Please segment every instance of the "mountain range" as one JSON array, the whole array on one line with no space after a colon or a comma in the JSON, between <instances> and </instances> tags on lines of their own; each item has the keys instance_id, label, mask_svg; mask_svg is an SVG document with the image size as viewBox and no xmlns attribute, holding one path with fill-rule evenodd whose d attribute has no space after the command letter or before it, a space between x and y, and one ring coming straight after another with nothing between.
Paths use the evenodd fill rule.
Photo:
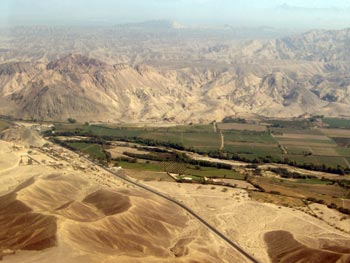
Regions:
<instances>
[{"instance_id":1,"label":"mountain range","mask_svg":"<svg viewBox=\"0 0 350 263\"><path fill-rule=\"evenodd\" d=\"M0 92L0 114L13 116L19 118L45 120L64 120L74 118L83 121L124 122L194 122L221 121L224 117L245 114L255 114L271 117L295 117L307 114L320 114L328 116L350 116L350 76L349 72L350 48L350 29L331 31L316 30L296 35L265 39L239 38L234 34L224 37L225 32L231 32L230 27L215 32L211 29L188 29L168 24L169 32L156 34L158 29L143 30L147 25L130 26L130 33L127 25L121 29L96 29L93 34L81 29L69 29L79 31L80 35L75 38L62 29L30 29L19 42L18 32L23 32L23 28L14 30L13 36L0 40ZM57 38L63 34L67 36L48 48L43 47L45 40L49 41L49 36L54 34ZM132 42L132 37L138 33L138 42ZM85 43L81 42L90 35L90 39ZM9 46L10 42L17 44Z\"/></svg>"}]
</instances>

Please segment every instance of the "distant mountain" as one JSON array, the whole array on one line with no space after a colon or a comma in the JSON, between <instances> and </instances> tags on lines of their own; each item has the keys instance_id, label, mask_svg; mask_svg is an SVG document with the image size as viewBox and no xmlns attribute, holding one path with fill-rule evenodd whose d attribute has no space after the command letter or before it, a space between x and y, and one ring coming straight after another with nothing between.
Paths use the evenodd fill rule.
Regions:
<instances>
[{"instance_id":1,"label":"distant mountain","mask_svg":"<svg viewBox=\"0 0 350 263\"><path fill-rule=\"evenodd\" d=\"M29 119L64 120L70 117L85 121L148 121L203 122L222 119L227 116L245 113L276 117L294 117L306 114L323 114L329 116L350 116L350 29L332 31L316 30L293 36L274 39L236 41L225 31L185 30L171 35L168 30L155 30L160 34L146 33L142 29L133 31L113 28L97 31L88 38L85 31L81 32L78 39L74 33L76 29L57 29L43 28L27 30L15 29L14 35L21 31L25 39L14 43L19 47L11 46L12 50L0 56L4 62L0 66L0 114ZM73 52L69 55L59 55L68 51L72 45L82 52ZM141 26L151 27L153 22L149 22ZM48 44L49 36L57 39ZM172 27L172 24L164 23L163 27ZM66 35L67 41L62 41L62 34ZM134 40L128 40L131 33ZM21 59L13 59L17 54ZM28 34L37 38L29 38ZM52 44L49 49L44 47Z\"/></svg>"},{"instance_id":2,"label":"distant mountain","mask_svg":"<svg viewBox=\"0 0 350 263\"><path fill-rule=\"evenodd\" d=\"M256 46L256 42L253 42L253 45L249 45L245 48L247 49L251 48L252 55L262 58L302 60L326 62L343 61L350 61L350 28L346 29L340 30L313 30L305 33L273 40L266 43L260 43L260 45Z\"/></svg>"}]
</instances>

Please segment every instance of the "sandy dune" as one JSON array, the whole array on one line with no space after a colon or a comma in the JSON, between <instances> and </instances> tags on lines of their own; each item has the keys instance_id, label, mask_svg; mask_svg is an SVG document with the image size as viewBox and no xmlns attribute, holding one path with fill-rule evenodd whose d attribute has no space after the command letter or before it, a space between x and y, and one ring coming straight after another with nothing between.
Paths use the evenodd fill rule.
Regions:
<instances>
[{"instance_id":1,"label":"sandy dune","mask_svg":"<svg viewBox=\"0 0 350 263\"><path fill-rule=\"evenodd\" d=\"M199 262L247 262L244 258L197 221L177 206L149 193L126 184L71 152L54 145L47 151L37 148L31 149L0 140L0 253L4 262L16 263L23 262L101 262L106 263L113 262ZM246 251L262 262L344 262L349 262L350 235L338 230L332 224L346 226L350 219L342 219L335 214L330 214L327 207L310 207L316 211L322 211L324 221L294 209L253 201L245 190L219 187L151 181L142 182L184 203L224 234L236 242ZM38 161L32 164L20 161L22 156L29 156Z\"/></svg>"},{"instance_id":2,"label":"sandy dune","mask_svg":"<svg viewBox=\"0 0 350 263\"><path fill-rule=\"evenodd\" d=\"M181 201L190 207L219 230L224 233L261 262L349 262L350 235L336 229L327 223L298 210L266 203L261 203L251 200L246 190L227 188L224 192L221 186L206 186L191 184L177 184L166 182L144 182L148 185ZM331 222L336 225L341 224L350 224L350 218L340 221L333 218ZM323 211L324 215L337 212L324 207ZM281 231L288 234L272 234ZM336 261L341 259L345 261Z\"/></svg>"},{"instance_id":3,"label":"sandy dune","mask_svg":"<svg viewBox=\"0 0 350 263\"><path fill-rule=\"evenodd\" d=\"M273 231L265 234L264 238L268 246L268 250L269 254L272 259L272 262L283 262L287 263L300 262L316 263L323 262L321 263L334 262L350 262L350 240L320 240L322 247L319 249L310 248L294 239L293 235L286 231ZM347 253L349 255L344 255L343 253Z\"/></svg>"},{"instance_id":4,"label":"sandy dune","mask_svg":"<svg viewBox=\"0 0 350 263\"><path fill-rule=\"evenodd\" d=\"M34 165L19 165L20 156L27 153L28 149L12 150L12 144L0 141L0 157L2 161L0 169L0 242L0 257L5 262L201 262L245 262L244 258L178 207L158 197L125 184L96 168L82 171L73 168L68 162L60 161L64 168L60 170L44 163L50 163L52 158L34 149L33 157L41 163Z\"/></svg>"}]
</instances>

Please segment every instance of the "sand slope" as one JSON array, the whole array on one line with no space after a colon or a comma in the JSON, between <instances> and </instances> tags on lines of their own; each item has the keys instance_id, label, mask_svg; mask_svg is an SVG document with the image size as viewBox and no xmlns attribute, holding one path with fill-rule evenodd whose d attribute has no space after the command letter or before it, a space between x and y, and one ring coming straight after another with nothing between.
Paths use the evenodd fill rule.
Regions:
<instances>
[{"instance_id":1,"label":"sand slope","mask_svg":"<svg viewBox=\"0 0 350 263\"><path fill-rule=\"evenodd\" d=\"M222 232L224 233L261 262L329 262L350 262L350 236L343 232L314 217L300 211L286 207L280 207L272 204L253 201L245 190L228 188L222 190L226 187L190 184L177 184L166 182L143 182L157 190L168 194L183 202ZM342 220L343 224L350 224L350 219ZM325 214L328 212L323 210Z\"/></svg>"},{"instance_id":2,"label":"sand slope","mask_svg":"<svg viewBox=\"0 0 350 263\"><path fill-rule=\"evenodd\" d=\"M72 169L66 162L62 171L42 163L30 166L26 165L22 166L9 163L0 168L0 182L2 186L0 193L0 257L6 262L191 262L247 262L241 256L178 207L156 196L126 185L115 179L110 177L98 170L84 172ZM0 141L0 153L0 158L6 159L11 144ZM16 162L28 150L24 149L11 152ZM34 154L37 160L48 159L44 154L38 152ZM107 178L110 186L106 186Z\"/></svg>"},{"instance_id":3,"label":"sand slope","mask_svg":"<svg viewBox=\"0 0 350 263\"><path fill-rule=\"evenodd\" d=\"M337 241L333 240L324 240L325 243L322 249L317 249L311 248L295 240L292 234L286 231L273 231L265 234L264 239L268 246L268 252L273 262L283 262L287 263L300 262L316 263L323 262L321 263L334 262L350 262L350 240L341 240ZM341 254L346 252L348 255Z\"/></svg>"}]
</instances>

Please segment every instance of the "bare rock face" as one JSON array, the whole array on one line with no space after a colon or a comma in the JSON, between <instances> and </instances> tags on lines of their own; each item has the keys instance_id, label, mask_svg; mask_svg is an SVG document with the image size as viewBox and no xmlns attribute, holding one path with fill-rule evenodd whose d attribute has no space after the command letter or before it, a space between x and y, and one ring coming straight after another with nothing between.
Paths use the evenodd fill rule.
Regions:
<instances>
[{"instance_id":1,"label":"bare rock face","mask_svg":"<svg viewBox=\"0 0 350 263\"><path fill-rule=\"evenodd\" d=\"M332 116L350 116L350 85L348 44L350 40L350 30L332 31L311 31L304 34L276 39L242 41L238 43L226 42L220 44L212 43L198 32L196 38L192 36L193 32L186 29L155 35L148 32L143 34L138 28L132 27L125 33L125 28L105 33L98 32L101 36L86 40L93 50L94 42L107 44L106 50L99 52L88 50L82 54L75 52L64 56L57 51L54 58L43 57L38 60L34 58L23 60L28 62L7 62L0 64L0 114L28 119L49 120L65 120L70 117L85 121L153 121L196 122L218 120L237 114L254 114L278 117L294 117L306 114L322 114ZM126 38L137 35L143 46L139 47L138 43L126 41L125 46L118 51L107 45L110 38L117 39L118 33ZM217 38L216 33L204 31L204 35L212 35ZM182 50L177 49L179 42L185 46ZM167 43L176 37L178 43Z\"/></svg>"}]
</instances>

